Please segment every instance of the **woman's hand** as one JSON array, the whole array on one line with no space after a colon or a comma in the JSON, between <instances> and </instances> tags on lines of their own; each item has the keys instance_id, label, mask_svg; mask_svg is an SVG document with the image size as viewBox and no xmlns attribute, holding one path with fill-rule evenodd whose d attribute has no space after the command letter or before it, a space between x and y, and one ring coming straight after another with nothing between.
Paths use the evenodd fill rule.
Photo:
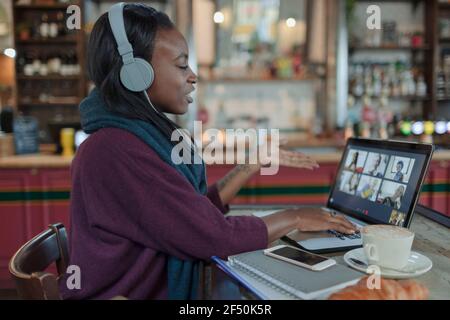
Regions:
<instances>
[{"instance_id":1,"label":"woman's hand","mask_svg":"<svg viewBox=\"0 0 450 320\"><path fill-rule=\"evenodd\" d=\"M320 167L317 162L308 156L302 153L287 150L280 147L279 154L279 165L289 167L300 168L312 170Z\"/></svg>"},{"instance_id":2,"label":"woman's hand","mask_svg":"<svg viewBox=\"0 0 450 320\"><path fill-rule=\"evenodd\" d=\"M278 158L272 159L271 154L264 160L271 159L270 163L263 165L264 167L271 166L281 166L297 168L312 170L320 167L319 166L318 163L310 157L300 152L291 151L286 148L288 140L282 138L279 143ZM271 141L266 142L269 153L271 149L270 147Z\"/></svg>"},{"instance_id":3,"label":"woman's hand","mask_svg":"<svg viewBox=\"0 0 450 320\"><path fill-rule=\"evenodd\" d=\"M262 218L266 225L268 232L268 242L269 244L292 231L297 229L297 230L305 232L310 231L316 231L335 230L345 234L354 234L358 228L342 216L331 214L319 208L298 208L296 209L289 209L280 211Z\"/></svg>"},{"instance_id":4,"label":"woman's hand","mask_svg":"<svg viewBox=\"0 0 450 320\"><path fill-rule=\"evenodd\" d=\"M319 208L301 208L297 209L293 209L295 215L296 214L298 218L297 229L304 232L316 231L335 230L345 234L354 234L357 230L356 226L354 225L343 216L341 215L335 215L329 212L327 212Z\"/></svg>"}]
</instances>

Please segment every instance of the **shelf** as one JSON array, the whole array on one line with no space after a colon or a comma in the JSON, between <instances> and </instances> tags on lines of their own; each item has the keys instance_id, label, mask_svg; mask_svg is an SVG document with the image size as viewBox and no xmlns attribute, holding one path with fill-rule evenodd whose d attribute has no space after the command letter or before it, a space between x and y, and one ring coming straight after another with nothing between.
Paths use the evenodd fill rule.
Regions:
<instances>
[{"instance_id":1,"label":"shelf","mask_svg":"<svg viewBox=\"0 0 450 320\"><path fill-rule=\"evenodd\" d=\"M366 50L387 51L399 50L410 51L423 51L430 50L430 47L428 46L414 47L410 46L406 47L402 46L381 46L377 47L365 46L350 46L349 49L351 51L362 50Z\"/></svg>"},{"instance_id":2,"label":"shelf","mask_svg":"<svg viewBox=\"0 0 450 320\"><path fill-rule=\"evenodd\" d=\"M55 75L40 76L40 75L27 76L25 75L17 75L17 80L80 80L81 76L79 75L64 76L55 74Z\"/></svg>"},{"instance_id":3,"label":"shelf","mask_svg":"<svg viewBox=\"0 0 450 320\"><path fill-rule=\"evenodd\" d=\"M413 101L426 101L430 100L430 97L408 96L388 96L387 99L390 100L396 100ZM374 99L379 99L382 97L372 96L369 98ZM361 99L364 97L354 97L357 99Z\"/></svg>"},{"instance_id":4,"label":"shelf","mask_svg":"<svg viewBox=\"0 0 450 320\"><path fill-rule=\"evenodd\" d=\"M80 101L74 102L76 101L71 101L51 102L42 102L38 100L34 100L29 102L19 101L18 104L20 106L34 107L45 106L78 106L80 102Z\"/></svg>"},{"instance_id":5,"label":"shelf","mask_svg":"<svg viewBox=\"0 0 450 320\"><path fill-rule=\"evenodd\" d=\"M76 44L77 42L77 38L73 37L69 37L65 38L59 38L39 39L20 40L16 40L16 43L19 44L29 45L38 44L43 44L41 45L48 44Z\"/></svg>"},{"instance_id":6,"label":"shelf","mask_svg":"<svg viewBox=\"0 0 450 320\"><path fill-rule=\"evenodd\" d=\"M291 78L282 79L284 78L268 79L246 78L223 78L203 79L199 79L200 84L201 83L254 83L287 82L298 82L313 81L318 79L315 77L308 77L306 78L295 78L289 79Z\"/></svg>"},{"instance_id":7,"label":"shelf","mask_svg":"<svg viewBox=\"0 0 450 320\"><path fill-rule=\"evenodd\" d=\"M423 2L428 0L379 0L375 1L367 0L357 0L357 2L366 2L383 3L406 3L413 4Z\"/></svg>"},{"instance_id":8,"label":"shelf","mask_svg":"<svg viewBox=\"0 0 450 320\"><path fill-rule=\"evenodd\" d=\"M112 1L110 0L93 0L91 1L98 4L103 3L109 3ZM152 2L160 3L165 4L169 2L169 0L152 0ZM121 0L121 2L129 2L134 3L138 1L134 0Z\"/></svg>"},{"instance_id":9,"label":"shelf","mask_svg":"<svg viewBox=\"0 0 450 320\"><path fill-rule=\"evenodd\" d=\"M65 10L71 5L79 5L79 3L77 2L71 1L71 3L65 3L45 4L34 4L22 5L14 4L14 9L23 10Z\"/></svg>"},{"instance_id":10,"label":"shelf","mask_svg":"<svg viewBox=\"0 0 450 320\"><path fill-rule=\"evenodd\" d=\"M438 3L439 9L446 9L446 10L450 9L450 2L447 2L441 3L440 2Z\"/></svg>"}]
</instances>

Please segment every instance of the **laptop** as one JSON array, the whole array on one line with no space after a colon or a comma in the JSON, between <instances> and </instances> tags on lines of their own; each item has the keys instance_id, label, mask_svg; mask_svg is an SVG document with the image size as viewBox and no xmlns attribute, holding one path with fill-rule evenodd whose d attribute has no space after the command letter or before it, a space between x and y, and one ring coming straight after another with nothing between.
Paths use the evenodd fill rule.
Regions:
<instances>
[{"instance_id":1,"label":"laptop","mask_svg":"<svg viewBox=\"0 0 450 320\"><path fill-rule=\"evenodd\" d=\"M432 144L422 144L387 140L361 139L352 138L348 140L333 184L324 210L344 216L359 228L372 224L389 224L409 228L424 179L428 169L434 148ZM323 232L297 232L289 237L284 237L281 239L311 252L320 253L346 251L362 246L362 239L359 233L352 235L345 235L333 230Z\"/></svg>"}]
</instances>

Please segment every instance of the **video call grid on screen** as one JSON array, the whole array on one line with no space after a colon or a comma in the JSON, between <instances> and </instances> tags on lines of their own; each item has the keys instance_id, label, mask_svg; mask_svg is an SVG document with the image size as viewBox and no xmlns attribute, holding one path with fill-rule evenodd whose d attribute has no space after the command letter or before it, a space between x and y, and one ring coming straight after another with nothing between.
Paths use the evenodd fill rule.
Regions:
<instances>
[{"instance_id":1,"label":"video call grid on screen","mask_svg":"<svg viewBox=\"0 0 450 320\"><path fill-rule=\"evenodd\" d=\"M330 198L331 203L350 210L355 213L365 215L379 222L401 226L405 225L405 220L413 201L414 195L426 157L424 154L412 153L387 149L350 146L339 169L335 187Z\"/></svg>"}]
</instances>

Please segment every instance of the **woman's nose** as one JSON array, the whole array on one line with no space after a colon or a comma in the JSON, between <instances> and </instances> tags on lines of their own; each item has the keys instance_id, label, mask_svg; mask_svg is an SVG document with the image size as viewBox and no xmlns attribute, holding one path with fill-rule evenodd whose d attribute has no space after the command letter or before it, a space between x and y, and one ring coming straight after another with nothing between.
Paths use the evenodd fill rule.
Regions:
<instances>
[{"instance_id":1,"label":"woman's nose","mask_svg":"<svg viewBox=\"0 0 450 320\"><path fill-rule=\"evenodd\" d=\"M198 80L198 78L196 74L192 71L192 68L191 70L191 74L189 78L188 77L188 81L192 84L196 84Z\"/></svg>"}]
</instances>

